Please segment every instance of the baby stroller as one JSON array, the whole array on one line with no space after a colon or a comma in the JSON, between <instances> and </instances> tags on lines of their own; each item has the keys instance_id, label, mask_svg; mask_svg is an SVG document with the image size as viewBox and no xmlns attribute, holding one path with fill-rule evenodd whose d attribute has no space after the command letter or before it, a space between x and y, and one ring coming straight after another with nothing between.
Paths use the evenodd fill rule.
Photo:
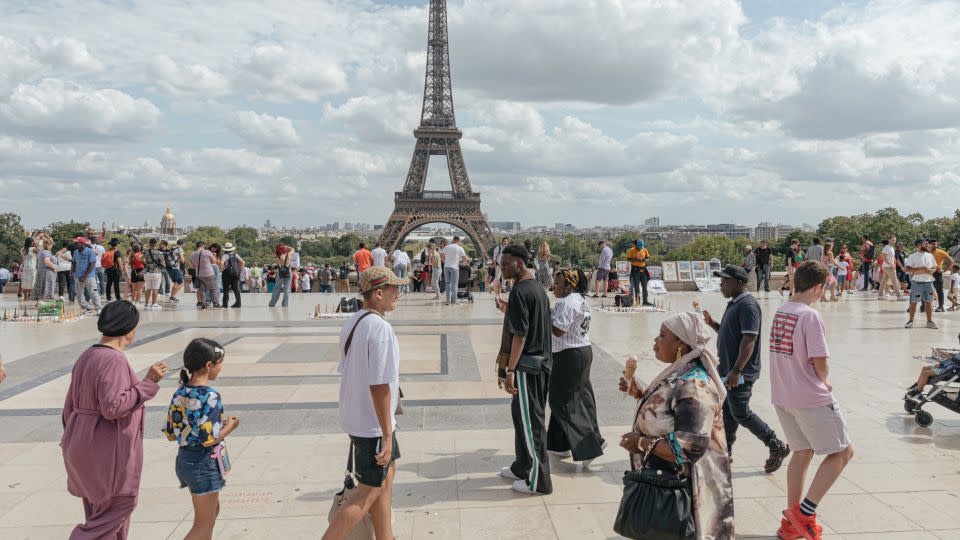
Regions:
<instances>
[{"instance_id":1,"label":"baby stroller","mask_svg":"<svg viewBox=\"0 0 960 540\"><path fill-rule=\"evenodd\" d=\"M471 292L473 281L473 271L471 267L461 265L459 268L459 272L457 288L457 299L460 300L464 299L469 301L471 303L475 302ZM447 284L445 282L445 278L441 276L440 283L440 291L445 293Z\"/></svg>"},{"instance_id":2,"label":"baby stroller","mask_svg":"<svg viewBox=\"0 0 960 540\"><path fill-rule=\"evenodd\" d=\"M923 427L931 426L934 417L928 412L921 408L931 402L938 404L956 413L960 413L960 369L960 363L948 360L960 354L960 350L939 348L933 347L931 357L936 363L946 359L945 366L928 380L929 390L911 388L904 397L904 409L909 414L914 415L916 423Z\"/></svg>"},{"instance_id":3,"label":"baby stroller","mask_svg":"<svg viewBox=\"0 0 960 540\"><path fill-rule=\"evenodd\" d=\"M469 266L459 266L459 273L457 296L458 300L465 299L472 303L473 303L474 299L471 292L473 284L473 269Z\"/></svg>"}]
</instances>

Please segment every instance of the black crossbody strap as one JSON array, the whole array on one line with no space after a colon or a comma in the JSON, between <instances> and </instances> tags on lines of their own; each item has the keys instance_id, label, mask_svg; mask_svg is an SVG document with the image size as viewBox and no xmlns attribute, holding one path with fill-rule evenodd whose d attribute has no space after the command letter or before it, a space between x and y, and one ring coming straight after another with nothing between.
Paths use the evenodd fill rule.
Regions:
<instances>
[{"instance_id":1,"label":"black crossbody strap","mask_svg":"<svg viewBox=\"0 0 960 540\"><path fill-rule=\"evenodd\" d=\"M351 330L345 343L344 352L344 356L346 357L350 348L355 331L357 327L364 318L373 313L369 311L360 316L354 326Z\"/></svg>"}]
</instances>

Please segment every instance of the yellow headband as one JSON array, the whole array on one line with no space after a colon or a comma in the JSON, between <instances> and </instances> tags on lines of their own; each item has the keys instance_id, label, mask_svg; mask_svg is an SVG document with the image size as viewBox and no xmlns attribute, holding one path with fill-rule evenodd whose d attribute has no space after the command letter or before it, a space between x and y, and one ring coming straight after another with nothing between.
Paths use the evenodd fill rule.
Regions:
<instances>
[{"instance_id":1,"label":"yellow headband","mask_svg":"<svg viewBox=\"0 0 960 540\"><path fill-rule=\"evenodd\" d=\"M575 289L579 280L579 276L575 270L567 269L562 269L559 273L563 278L569 285L571 287Z\"/></svg>"}]
</instances>

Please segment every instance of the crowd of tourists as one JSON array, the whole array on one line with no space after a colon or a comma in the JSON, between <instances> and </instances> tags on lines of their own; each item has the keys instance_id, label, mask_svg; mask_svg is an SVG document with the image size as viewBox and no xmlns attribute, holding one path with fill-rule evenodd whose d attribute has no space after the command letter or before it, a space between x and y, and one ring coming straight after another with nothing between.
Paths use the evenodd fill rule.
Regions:
<instances>
[{"instance_id":1,"label":"crowd of tourists","mask_svg":"<svg viewBox=\"0 0 960 540\"><path fill-rule=\"evenodd\" d=\"M916 240L914 253L898 255L903 246L890 236L879 250L865 237L858 260L849 260L849 250L817 239L804 250L795 242L786 257L790 296L776 312L767 339L771 396L783 437L752 409L753 387L761 375L762 310L749 285L766 288L774 256L763 241L742 265L728 265L714 274L728 303L719 321L709 312L671 314L664 319L651 345L655 358L667 366L644 387L627 366L618 389L634 398L632 428L618 440L631 461L614 530L628 538L734 538L732 467L739 426L743 426L769 449L762 470L771 475L787 462L787 499L777 536L786 539L821 539L816 509L854 455L849 433L830 381L825 324L813 307L846 280L879 297L909 291L911 324L918 303L923 303L929 326L933 303L943 300L942 271L950 266L952 307L956 306L958 242L947 252L928 239ZM231 292L238 307L245 263L232 244L207 246L199 241L188 256L179 241L173 249L154 239L121 254L112 239L99 257L95 241L80 235L54 253L49 239L25 242L24 255L35 251L34 286L21 292L29 298L49 298L62 272L69 272L76 300L98 314L99 343L86 350L75 363L62 415L64 433L61 443L70 493L83 499L85 522L77 526L70 538L126 537L137 501L143 461L144 405L157 395L168 366L157 361L140 380L123 353L135 340L141 311L156 304L165 269L175 297L186 279L196 285L197 305L226 306ZM499 473L519 494L552 494L550 459L572 459L580 471L606 452L590 375L593 358L588 276L579 268L550 269L548 286L541 266L549 263L549 248L534 251L504 239L494 252L490 275L496 308L505 314L496 362L500 387L511 397L515 456ZM392 488L400 453L395 415L403 413L399 380L401 352L393 327L385 317L409 289L415 262L400 250L387 254L381 245L369 250L361 244L354 257L363 307L341 328L339 417L349 441L348 476L334 503L324 540L346 539L359 526L379 538L392 538ZM225 415L224 397L213 387L227 356L224 346L200 337L186 345L178 386L171 397L162 433L179 446L174 469L181 487L189 490L195 512L188 538L210 538L219 510L219 495L231 466L225 440L241 424L238 417ZM470 261L456 239L426 246L417 269L439 297L438 279L457 284L457 272ZM287 304L299 265L293 247L276 245L271 305ZM639 240L627 254L640 303L644 302L650 254ZM128 299L120 299L118 274L143 271ZM102 306L96 282L102 268L109 302ZM600 269L612 259L608 245L598 243ZM805 484L813 456L824 456L810 484ZM60 270L58 263L69 252L70 270ZM446 295L445 304L456 304L456 286ZM0 383L7 376L0 358Z\"/></svg>"}]
</instances>

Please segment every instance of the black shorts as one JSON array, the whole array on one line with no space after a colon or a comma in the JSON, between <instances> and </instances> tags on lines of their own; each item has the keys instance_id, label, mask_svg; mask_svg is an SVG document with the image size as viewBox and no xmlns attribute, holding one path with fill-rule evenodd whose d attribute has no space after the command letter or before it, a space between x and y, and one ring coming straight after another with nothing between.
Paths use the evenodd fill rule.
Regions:
<instances>
[{"instance_id":1,"label":"black shorts","mask_svg":"<svg viewBox=\"0 0 960 540\"><path fill-rule=\"evenodd\" d=\"M381 437L370 438L358 437L350 435L353 444L354 460L354 469L358 483L372 487L381 487L387 478L388 468L380 466L376 461L376 456L380 449ZM396 431L393 431L392 461L398 460L401 456L397 442Z\"/></svg>"}]
</instances>

